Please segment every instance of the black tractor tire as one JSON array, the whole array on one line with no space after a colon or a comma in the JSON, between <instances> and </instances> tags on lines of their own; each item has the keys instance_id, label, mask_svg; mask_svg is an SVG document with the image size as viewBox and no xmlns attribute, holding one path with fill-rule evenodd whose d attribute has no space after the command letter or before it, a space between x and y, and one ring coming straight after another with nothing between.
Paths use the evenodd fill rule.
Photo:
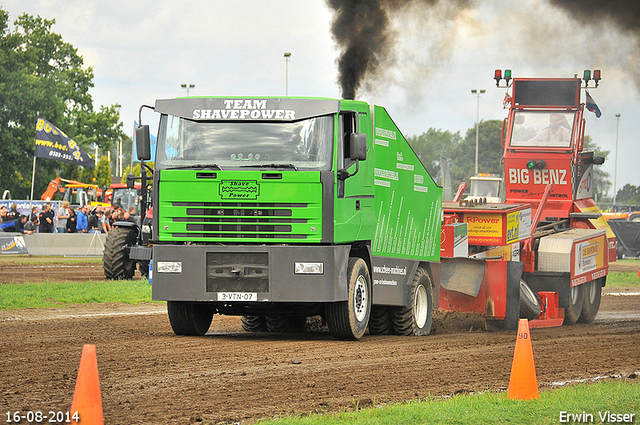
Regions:
<instances>
[{"instance_id":1,"label":"black tractor tire","mask_svg":"<svg viewBox=\"0 0 640 425\"><path fill-rule=\"evenodd\" d=\"M213 306L202 303L198 303L179 301L167 301L167 308L170 324L173 330L176 335L195 336L201 336L206 334L211 324L213 315L217 312Z\"/></svg>"},{"instance_id":2,"label":"black tractor tire","mask_svg":"<svg viewBox=\"0 0 640 425\"><path fill-rule=\"evenodd\" d=\"M104 246L103 257L103 268L106 280L132 279L135 273L136 265L136 261L129 259L128 252L125 247L136 244L136 229L131 227L114 227L107 235Z\"/></svg>"},{"instance_id":3,"label":"black tractor tire","mask_svg":"<svg viewBox=\"0 0 640 425\"><path fill-rule=\"evenodd\" d=\"M578 322L583 323L592 323L594 320L599 310L601 299L601 294L603 282L603 278L594 280L582 285L584 288L584 300L581 314L578 319Z\"/></svg>"},{"instance_id":4,"label":"black tractor tire","mask_svg":"<svg viewBox=\"0 0 640 425\"><path fill-rule=\"evenodd\" d=\"M358 340L363 336L367 328L371 309L372 297L372 290L371 279L368 267L365 261L358 257L351 257L348 262L347 277L347 282L348 292L346 301L328 303L325 307L325 316L330 333L336 338L346 340Z\"/></svg>"},{"instance_id":5,"label":"black tractor tire","mask_svg":"<svg viewBox=\"0 0 640 425\"><path fill-rule=\"evenodd\" d=\"M581 285L575 286L570 289L569 304L565 307L564 312L564 318L563 325L571 325L575 324L578 320L582 312L584 301L584 289L585 285L583 284Z\"/></svg>"},{"instance_id":6,"label":"black tractor tire","mask_svg":"<svg viewBox=\"0 0 640 425\"><path fill-rule=\"evenodd\" d=\"M267 327L266 322L264 316L242 316L241 318L242 328L247 332L263 332L267 331Z\"/></svg>"},{"instance_id":7,"label":"black tractor tire","mask_svg":"<svg viewBox=\"0 0 640 425\"><path fill-rule=\"evenodd\" d=\"M533 320L538 318L541 312L541 306L538 298L534 292L529 288L525 281L521 279L520 282L520 309L519 318L525 318L529 320Z\"/></svg>"},{"instance_id":8,"label":"black tractor tire","mask_svg":"<svg viewBox=\"0 0 640 425\"><path fill-rule=\"evenodd\" d=\"M394 334L408 336L425 336L430 334L432 324L433 300L432 282L429 273L424 268L418 268L411 285L411 306L407 307L396 307L390 308L392 325Z\"/></svg>"},{"instance_id":9,"label":"black tractor tire","mask_svg":"<svg viewBox=\"0 0 640 425\"><path fill-rule=\"evenodd\" d=\"M387 335L392 333L392 328L391 319L388 307L384 306L372 306L371 311L369 322L369 333L373 335Z\"/></svg>"}]
</instances>

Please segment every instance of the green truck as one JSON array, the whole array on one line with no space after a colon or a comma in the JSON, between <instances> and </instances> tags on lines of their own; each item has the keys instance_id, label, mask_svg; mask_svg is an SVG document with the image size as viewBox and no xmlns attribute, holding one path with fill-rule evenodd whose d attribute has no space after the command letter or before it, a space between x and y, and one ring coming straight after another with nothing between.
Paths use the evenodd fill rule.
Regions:
<instances>
[{"instance_id":1,"label":"green truck","mask_svg":"<svg viewBox=\"0 0 640 425\"><path fill-rule=\"evenodd\" d=\"M431 325L435 286L439 280L442 191L434 182L384 108L360 101L316 98L189 97L156 101L154 109L160 115L153 180L152 246L125 246L129 262L153 259L152 299L167 301L169 320L176 335L202 335L208 331L215 313L241 316L245 331L299 331L308 317L321 315L332 335L340 339L360 339L367 329L373 334L428 335ZM139 160L150 160L149 127L142 124L135 133Z\"/></svg>"}]
</instances>

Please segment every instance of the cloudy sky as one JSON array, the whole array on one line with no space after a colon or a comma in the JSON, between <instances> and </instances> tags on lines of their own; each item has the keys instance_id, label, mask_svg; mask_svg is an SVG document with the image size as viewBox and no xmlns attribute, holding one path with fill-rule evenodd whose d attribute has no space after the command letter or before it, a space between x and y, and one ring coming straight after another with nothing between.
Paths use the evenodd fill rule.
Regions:
<instances>
[{"instance_id":1,"label":"cloudy sky","mask_svg":"<svg viewBox=\"0 0 640 425\"><path fill-rule=\"evenodd\" d=\"M496 88L493 78L494 69L511 68L515 77L571 77L588 69L602 69L603 79L599 88L589 91L604 114L598 119L587 111L587 132L599 146L612 152L603 168L614 177L617 114L619 114L617 188L627 183L640 186L640 48L638 28L620 28L611 20L578 22L565 10L553 6L546 0L448 0L429 7L430 0L415 0L411 6L397 10L390 20L391 42L385 66L374 78L368 78L356 98L384 106L406 136L421 134L431 127L464 133L475 124L477 101L470 89L487 89L480 99L480 120L503 119L507 113L501 108L505 90ZM2 0L0 6L9 12L11 21L24 13L57 20L52 30L77 49L87 65L93 67L95 87L91 90L96 110L102 105L120 104L124 131L131 134L141 104L153 105L156 99L187 95L181 84L195 84L189 95L284 96L287 88L285 52L292 53L288 66L288 94L294 96L341 97L336 60L341 52L331 36L332 12L323 0L171 0Z\"/></svg>"}]
</instances>

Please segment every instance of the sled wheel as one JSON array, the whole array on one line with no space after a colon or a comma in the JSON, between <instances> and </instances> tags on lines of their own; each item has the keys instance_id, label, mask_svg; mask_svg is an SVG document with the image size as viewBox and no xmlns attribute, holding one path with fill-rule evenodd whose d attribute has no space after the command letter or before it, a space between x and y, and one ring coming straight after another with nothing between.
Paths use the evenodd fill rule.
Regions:
<instances>
[{"instance_id":1,"label":"sled wheel","mask_svg":"<svg viewBox=\"0 0 640 425\"><path fill-rule=\"evenodd\" d=\"M521 318L525 318L531 320L537 319L541 312L541 306L539 302L538 297L534 293L523 280L520 280L520 312L519 314Z\"/></svg>"},{"instance_id":2,"label":"sled wheel","mask_svg":"<svg viewBox=\"0 0 640 425\"><path fill-rule=\"evenodd\" d=\"M325 313L328 327L331 334L338 339L353 340L359 339L365 334L369 319L371 307L371 280L368 268L364 260L357 257L353 257L349 259L347 274L348 293L346 301L328 303L325 308Z\"/></svg>"},{"instance_id":3,"label":"sled wheel","mask_svg":"<svg viewBox=\"0 0 640 425\"><path fill-rule=\"evenodd\" d=\"M586 323L592 323L598 312L601 300L602 278L593 280L583 285L584 287L584 299L582 311L577 322Z\"/></svg>"},{"instance_id":4,"label":"sled wheel","mask_svg":"<svg viewBox=\"0 0 640 425\"><path fill-rule=\"evenodd\" d=\"M180 301L167 301L167 308L170 324L175 334L189 336L200 336L206 334L211 324L213 315L217 311L214 307L210 305L202 303L196 303Z\"/></svg>"},{"instance_id":5,"label":"sled wheel","mask_svg":"<svg viewBox=\"0 0 640 425\"><path fill-rule=\"evenodd\" d=\"M568 325L572 325L576 323L579 318L581 314L584 302L584 289L585 285L573 286L570 290L569 304L565 308L565 315L563 324Z\"/></svg>"}]
</instances>

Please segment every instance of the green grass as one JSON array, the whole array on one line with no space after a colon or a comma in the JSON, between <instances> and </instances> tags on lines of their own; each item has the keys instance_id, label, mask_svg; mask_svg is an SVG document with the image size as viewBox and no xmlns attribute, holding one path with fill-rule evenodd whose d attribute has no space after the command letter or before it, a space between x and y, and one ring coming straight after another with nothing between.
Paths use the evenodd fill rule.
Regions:
<instances>
[{"instance_id":1,"label":"green grass","mask_svg":"<svg viewBox=\"0 0 640 425\"><path fill-rule=\"evenodd\" d=\"M0 285L0 310L9 310L27 308L36 308L59 307L69 304L102 303L120 303L135 304L147 302L151 302L151 287L146 279L125 281L104 281L76 282L24 284L6 284Z\"/></svg>"},{"instance_id":2,"label":"green grass","mask_svg":"<svg viewBox=\"0 0 640 425\"><path fill-rule=\"evenodd\" d=\"M634 414L633 423L640 423L640 383L627 383L619 381L609 381L564 387L550 391L541 392L540 399L531 401L509 400L506 393L491 393L455 396L451 399L429 400L387 405L359 410L354 404L353 410L332 414L317 414L260 421L258 425L311 425L354 424L398 425L407 424L462 424L491 425L508 424L537 425L560 424L560 412L575 414L588 413L593 415L593 423L602 423L598 413L610 412L617 414ZM580 423L575 420L567 423Z\"/></svg>"},{"instance_id":3,"label":"green grass","mask_svg":"<svg viewBox=\"0 0 640 425\"><path fill-rule=\"evenodd\" d=\"M636 289L640 289L640 278L637 273L631 272L617 272L615 273L611 273L607 276L606 285L607 288L619 288Z\"/></svg>"}]
</instances>

